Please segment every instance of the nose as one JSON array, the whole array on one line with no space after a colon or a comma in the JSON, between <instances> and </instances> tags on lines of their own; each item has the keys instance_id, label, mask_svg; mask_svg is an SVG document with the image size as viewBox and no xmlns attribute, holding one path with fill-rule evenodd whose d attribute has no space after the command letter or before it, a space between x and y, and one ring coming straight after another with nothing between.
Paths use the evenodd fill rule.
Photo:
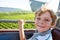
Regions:
<instances>
[{"instance_id":1,"label":"nose","mask_svg":"<svg viewBox=\"0 0 60 40\"><path fill-rule=\"evenodd\" d=\"M44 24L44 21L42 20L39 21L40 24Z\"/></svg>"}]
</instances>

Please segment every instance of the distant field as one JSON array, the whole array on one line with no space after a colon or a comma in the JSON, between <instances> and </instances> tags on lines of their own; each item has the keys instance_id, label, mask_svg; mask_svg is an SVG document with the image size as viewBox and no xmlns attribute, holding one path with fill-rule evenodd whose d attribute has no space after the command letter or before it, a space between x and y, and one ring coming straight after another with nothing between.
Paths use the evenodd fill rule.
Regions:
<instances>
[{"instance_id":1,"label":"distant field","mask_svg":"<svg viewBox=\"0 0 60 40\"><path fill-rule=\"evenodd\" d=\"M30 20L34 20L34 13L0 13L0 19L8 19L15 20L19 19Z\"/></svg>"},{"instance_id":2,"label":"distant field","mask_svg":"<svg viewBox=\"0 0 60 40\"><path fill-rule=\"evenodd\" d=\"M22 19L27 20L34 20L34 13L32 12L10 12L2 13L4 12L1 13L0 11L0 19L3 19L14 20ZM3 22L0 22L0 29L18 29L18 24L16 23L11 23L5 22L7 23ZM33 23L26 23L24 26L25 29L34 29L35 28Z\"/></svg>"}]
</instances>

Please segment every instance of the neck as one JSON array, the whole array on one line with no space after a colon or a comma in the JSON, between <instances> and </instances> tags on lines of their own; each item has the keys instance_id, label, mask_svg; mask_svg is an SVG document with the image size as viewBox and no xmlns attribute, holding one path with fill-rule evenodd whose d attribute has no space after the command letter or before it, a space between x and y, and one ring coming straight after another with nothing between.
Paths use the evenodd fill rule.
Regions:
<instances>
[{"instance_id":1,"label":"neck","mask_svg":"<svg viewBox=\"0 0 60 40\"><path fill-rule=\"evenodd\" d=\"M52 30L48 30L43 32L39 32L38 31L39 35L43 36L52 32L50 31Z\"/></svg>"}]
</instances>

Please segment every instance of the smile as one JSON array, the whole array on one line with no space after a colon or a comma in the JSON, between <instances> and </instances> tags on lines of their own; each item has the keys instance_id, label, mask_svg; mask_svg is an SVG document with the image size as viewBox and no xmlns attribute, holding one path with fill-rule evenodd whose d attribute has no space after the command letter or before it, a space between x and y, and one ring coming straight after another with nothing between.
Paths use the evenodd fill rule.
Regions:
<instances>
[{"instance_id":1,"label":"smile","mask_svg":"<svg viewBox=\"0 0 60 40\"><path fill-rule=\"evenodd\" d=\"M44 26L36 25L39 27L44 28L46 27Z\"/></svg>"}]
</instances>

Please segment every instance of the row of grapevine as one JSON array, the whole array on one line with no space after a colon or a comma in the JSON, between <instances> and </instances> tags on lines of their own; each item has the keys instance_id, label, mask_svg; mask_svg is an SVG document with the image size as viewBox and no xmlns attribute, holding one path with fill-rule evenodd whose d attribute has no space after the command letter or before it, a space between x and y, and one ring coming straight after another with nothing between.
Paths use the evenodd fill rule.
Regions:
<instances>
[{"instance_id":1,"label":"row of grapevine","mask_svg":"<svg viewBox=\"0 0 60 40\"><path fill-rule=\"evenodd\" d=\"M0 22L0 29L18 29L19 27L17 23L13 23L5 22ZM34 29L35 28L34 23L26 23L24 26L25 29L28 29L26 28L30 29Z\"/></svg>"},{"instance_id":2,"label":"row of grapevine","mask_svg":"<svg viewBox=\"0 0 60 40\"><path fill-rule=\"evenodd\" d=\"M11 20L16 20L20 19L29 20L34 20L34 14L35 13L26 11L23 11L19 12L3 12L1 13L0 11L0 19L4 19ZM5 22L0 22L0 29L18 29L18 24L17 23ZM26 23L24 26L25 29L29 28L27 29L33 28L31 29L35 28L33 23Z\"/></svg>"}]
</instances>

